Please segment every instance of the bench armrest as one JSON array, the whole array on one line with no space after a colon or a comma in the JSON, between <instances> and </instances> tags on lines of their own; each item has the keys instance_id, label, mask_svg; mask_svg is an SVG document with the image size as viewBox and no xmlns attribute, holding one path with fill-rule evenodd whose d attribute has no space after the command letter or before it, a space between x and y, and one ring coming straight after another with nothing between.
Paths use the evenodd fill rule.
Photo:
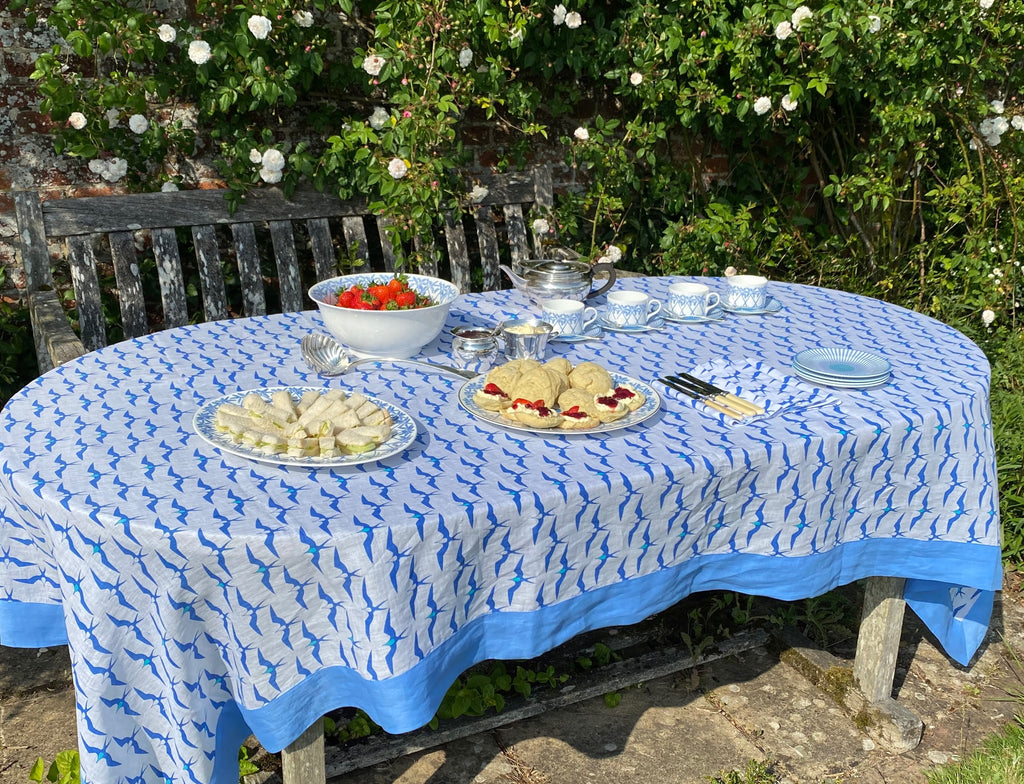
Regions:
<instances>
[{"instance_id":1,"label":"bench armrest","mask_svg":"<svg viewBox=\"0 0 1024 784\"><path fill-rule=\"evenodd\" d=\"M75 333L59 300L56 292L52 289L36 289L28 293L28 304L31 321L37 344L43 347L54 368L86 353L83 344Z\"/></svg>"}]
</instances>

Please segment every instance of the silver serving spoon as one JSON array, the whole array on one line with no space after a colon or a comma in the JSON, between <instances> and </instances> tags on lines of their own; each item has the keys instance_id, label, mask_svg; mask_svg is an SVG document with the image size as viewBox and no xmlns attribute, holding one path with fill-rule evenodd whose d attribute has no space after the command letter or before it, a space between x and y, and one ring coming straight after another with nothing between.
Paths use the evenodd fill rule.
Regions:
<instances>
[{"instance_id":1,"label":"silver serving spoon","mask_svg":"<svg viewBox=\"0 0 1024 784\"><path fill-rule=\"evenodd\" d=\"M345 347L334 339L322 333L310 333L303 337L301 343L302 356L310 369L321 375L330 376L340 375L361 364L374 363L397 362L412 364L455 374L468 379L475 378L477 374L470 371L416 359L382 357L350 358Z\"/></svg>"}]
</instances>

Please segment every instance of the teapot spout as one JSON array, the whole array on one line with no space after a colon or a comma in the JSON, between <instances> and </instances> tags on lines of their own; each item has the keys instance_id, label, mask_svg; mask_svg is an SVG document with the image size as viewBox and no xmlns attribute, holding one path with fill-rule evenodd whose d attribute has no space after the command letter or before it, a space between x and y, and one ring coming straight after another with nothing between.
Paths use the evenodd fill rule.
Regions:
<instances>
[{"instance_id":1,"label":"teapot spout","mask_svg":"<svg viewBox=\"0 0 1024 784\"><path fill-rule=\"evenodd\" d=\"M510 280L517 289L524 290L527 283L525 279L513 272L511 268L504 264L500 264L499 267L508 276Z\"/></svg>"}]
</instances>

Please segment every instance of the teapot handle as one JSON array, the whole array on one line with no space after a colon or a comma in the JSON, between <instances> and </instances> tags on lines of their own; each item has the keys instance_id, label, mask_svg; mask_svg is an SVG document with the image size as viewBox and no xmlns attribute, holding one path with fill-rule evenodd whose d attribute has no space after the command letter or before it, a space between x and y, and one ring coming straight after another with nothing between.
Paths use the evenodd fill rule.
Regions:
<instances>
[{"instance_id":1,"label":"teapot handle","mask_svg":"<svg viewBox=\"0 0 1024 784\"><path fill-rule=\"evenodd\" d=\"M598 263L591 266L591 270L592 274L602 271L607 271L609 276L607 282L599 289L588 294L587 298L599 295L605 292L615 283L616 277L616 273L614 263L609 262Z\"/></svg>"}]
</instances>

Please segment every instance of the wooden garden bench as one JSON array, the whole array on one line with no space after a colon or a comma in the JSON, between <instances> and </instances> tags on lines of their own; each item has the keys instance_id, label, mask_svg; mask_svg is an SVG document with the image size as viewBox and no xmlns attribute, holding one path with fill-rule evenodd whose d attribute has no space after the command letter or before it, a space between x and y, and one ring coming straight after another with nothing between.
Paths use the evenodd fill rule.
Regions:
<instances>
[{"instance_id":1,"label":"wooden garden bench","mask_svg":"<svg viewBox=\"0 0 1024 784\"><path fill-rule=\"evenodd\" d=\"M339 274L339 258L353 261L343 272L393 271L399 261L386 235L386 220L370 212L365 199L344 200L307 189L287 198L273 187L253 192L232 213L223 190L185 191L43 200L37 191L13 192L31 321L41 372L114 341L193 322L310 309L305 290L314 282ZM451 279L462 291L503 289L498 263L535 257L532 248L540 249L526 216L544 214L552 207L551 169L537 166L528 172L481 178L487 192L462 221L440 215L437 235L418 237L413 246L421 259L413 271ZM52 270L56 256L57 267L72 280L78 329L76 334L60 301ZM107 319L103 294L115 289L120 318ZM471 251L466 234L476 238ZM112 323L117 334L107 334Z\"/></svg>"}]
</instances>

